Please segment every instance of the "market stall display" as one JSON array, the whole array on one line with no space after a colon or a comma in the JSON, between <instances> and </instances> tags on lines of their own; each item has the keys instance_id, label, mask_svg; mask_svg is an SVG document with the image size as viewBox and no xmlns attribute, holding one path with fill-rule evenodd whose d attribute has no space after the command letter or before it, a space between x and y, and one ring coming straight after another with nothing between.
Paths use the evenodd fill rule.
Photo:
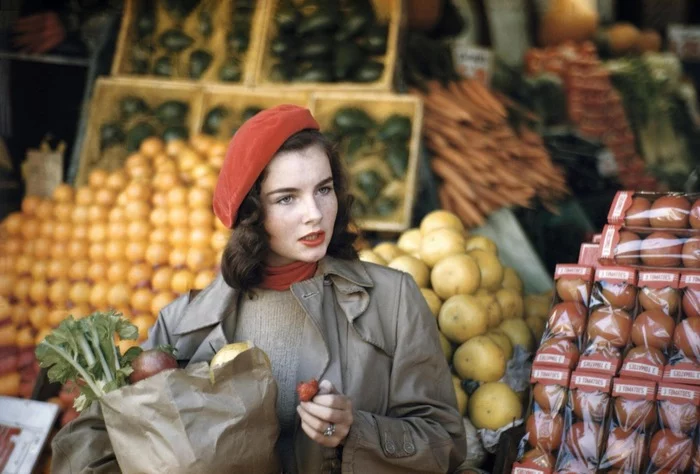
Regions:
<instances>
[{"instance_id":1,"label":"market stall display","mask_svg":"<svg viewBox=\"0 0 700 474\"><path fill-rule=\"evenodd\" d=\"M257 60L255 86L266 86L283 85L287 88L313 90L364 90L387 91L392 89L398 46L399 29L403 14L402 2L395 0L384 1L366 0L355 2L302 2L294 0L269 0L263 24L262 39Z\"/></svg>"},{"instance_id":2,"label":"market stall display","mask_svg":"<svg viewBox=\"0 0 700 474\"><path fill-rule=\"evenodd\" d=\"M180 80L250 84L253 80L256 55L266 3L248 0L230 0L219 2L192 0L165 1L128 0L126 4L112 70L112 76L146 76Z\"/></svg>"},{"instance_id":3,"label":"market stall display","mask_svg":"<svg viewBox=\"0 0 700 474\"><path fill-rule=\"evenodd\" d=\"M351 189L356 199L353 210L355 218L362 229L368 230L400 232L407 229L410 225L416 189L420 135L423 119L422 101L414 97L375 93L347 93L319 92L312 95L310 109L321 126L321 130L339 144L339 151L348 166L351 178Z\"/></svg>"}]
</instances>

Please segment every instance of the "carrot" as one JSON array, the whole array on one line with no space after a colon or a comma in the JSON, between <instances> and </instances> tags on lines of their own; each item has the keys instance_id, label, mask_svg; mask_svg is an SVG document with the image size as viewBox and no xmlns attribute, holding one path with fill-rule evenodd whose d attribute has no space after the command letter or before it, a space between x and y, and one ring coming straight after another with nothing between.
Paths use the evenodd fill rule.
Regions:
<instances>
[{"instance_id":1,"label":"carrot","mask_svg":"<svg viewBox=\"0 0 700 474\"><path fill-rule=\"evenodd\" d=\"M479 226L484 223L484 217L474 206L473 202L471 202L463 196L458 193L451 191L449 194L453 201L456 210L458 210L463 218L466 218L471 221L474 225Z\"/></svg>"},{"instance_id":2,"label":"carrot","mask_svg":"<svg viewBox=\"0 0 700 474\"><path fill-rule=\"evenodd\" d=\"M447 183L452 184L471 200L475 200L477 197L468 181L449 163L444 162L440 160L433 160L431 163L431 168Z\"/></svg>"},{"instance_id":3,"label":"carrot","mask_svg":"<svg viewBox=\"0 0 700 474\"><path fill-rule=\"evenodd\" d=\"M502 103L498 101L494 95L479 81L473 80L471 83L471 87L476 90L479 95L483 98L485 102L489 103L493 110L497 112L501 116L505 118L508 115L506 110Z\"/></svg>"}]
</instances>

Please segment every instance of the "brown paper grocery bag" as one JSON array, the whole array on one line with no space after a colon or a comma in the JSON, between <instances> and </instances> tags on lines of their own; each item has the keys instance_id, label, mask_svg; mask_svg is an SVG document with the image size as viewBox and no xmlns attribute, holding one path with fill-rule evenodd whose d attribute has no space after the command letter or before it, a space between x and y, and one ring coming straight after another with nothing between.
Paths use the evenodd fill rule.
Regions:
<instances>
[{"instance_id":1,"label":"brown paper grocery bag","mask_svg":"<svg viewBox=\"0 0 700 474\"><path fill-rule=\"evenodd\" d=\"M264 352L257 348L252 348L240 354L230 362L214 369L214 384L210 378L209 365L205 362L193 364L185 369L167 370L142 381L107 394L100 401L108 433L119 465L124 473L220 473L230 472L279 473L281 468L274 448L279 432L276 408L277 388Z\"/></svg>"}]
</instances>

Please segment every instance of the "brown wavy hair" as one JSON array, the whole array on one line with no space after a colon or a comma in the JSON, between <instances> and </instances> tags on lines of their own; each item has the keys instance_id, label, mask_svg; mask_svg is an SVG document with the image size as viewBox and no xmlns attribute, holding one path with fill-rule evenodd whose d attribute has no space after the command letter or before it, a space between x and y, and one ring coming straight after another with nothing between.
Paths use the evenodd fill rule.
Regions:
<instances>
[{"instance_id":1,"label":"brown wavy hair","mask_svg":"<svg viewBox=\"0 0 700 474\"><path fill-rule=\"evenodd\" d=\"M264 226L265 215L260 196L262 182L267 174L264 170L244 199L239 209L230 238L223 252L221 264L221 273L227 284L232 288L245 291L257 287L262 281L269 251L269 237ZM326 254L336 258L348 260L357 258L357 253L353 245L358 235L349 228L353 198L349 191L349 182L347 173L335 145L318 130L307 129L294 134L283 143L277 153L302 150L317 144L323 148L329 159L338 206L333 233Z\"/></svg>"}]
</instances>

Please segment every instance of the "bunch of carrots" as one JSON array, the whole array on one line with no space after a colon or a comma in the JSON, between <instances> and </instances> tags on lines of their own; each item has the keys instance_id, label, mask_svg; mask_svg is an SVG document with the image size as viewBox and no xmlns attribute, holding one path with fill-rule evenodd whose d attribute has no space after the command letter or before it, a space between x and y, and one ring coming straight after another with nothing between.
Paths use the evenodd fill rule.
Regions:
<instances>
[{"instance_id":1,"label":"bunch of carrots","mask_svg":"<svg viewBox=\"0 0 700 474\"><path fill-rule=\"evenodd\" d=\"M479 227L491 213L503 207L514 205L529 207L535 198L539 198L545 206L552 208L554 202L569 193L563 173L553 164L540 136L525 126L519 126L516 131L509 123L507 106L517 107L502 95L498 97L478 81L467 79L449 82L445 88L436 79L426 82L426 92L415 88L412 93L422 95L424 102L424 136L427 145L432 152L431 168L443 180L438 190L442 207L457 214L468 227Z\"/></svg>"}]
</instances>

